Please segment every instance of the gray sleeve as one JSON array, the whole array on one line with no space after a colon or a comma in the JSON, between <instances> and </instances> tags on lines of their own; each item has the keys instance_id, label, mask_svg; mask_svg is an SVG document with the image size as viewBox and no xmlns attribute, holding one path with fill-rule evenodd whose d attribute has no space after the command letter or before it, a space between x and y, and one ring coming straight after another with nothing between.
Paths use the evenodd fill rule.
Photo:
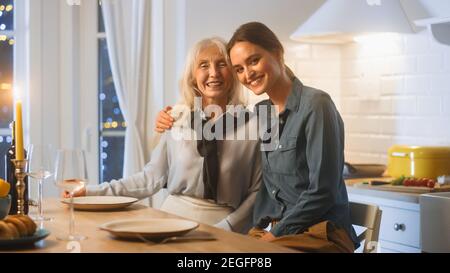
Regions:
<instances>
[{"instance_id":1,"label":"gray sleeve","mask_svg":"<svg viewBox=\"0 0 450 273\"><path fill-rule=\"evenodd\" d=\"M235 210L229 215L225 219L231 227L232 230L236 232L246 233L253 225L252 221L252 217L254 205L257 193L261 184L262 178L261 154L258 149L255 152L254 158L249 162L253 162L252 171L252 180L249 188L248 189L246 197L237 209Z\"/></svg>"},{"instance_id":2,"label":"gray sleeve","mask_svg":"<svg viewBox=\"0 0 450 273\"><path fill-rule=\"evenodd\" d=\"M91 185L86 187L86 195L109 195L134 197L140 199L146 198L152 195L161 189L167 183L168 171L169 170L167 152L168 152L167 145L167 134L163 134L159 143L155 148L152 153L150 162L145 166L143 171L135 174L129 177L102 183L94 186Z\"/></svg>"},{"instance_id":3,"label":"gray sleeve","mask_svg":"<svg viewBox=\"0 0 450 273\"><path fill-rule=\"evenodd\" d=\"M312 225L320 221L321 217L326 214L335 202L339 178L342 170L339 169L339 162L341 161L343 150L343 125L340 116L331 100L328 96L322 95L313 101L311 111L305 129L307 143L306 148L307 163L309 170L309 188L301 194L297 200L296 204L289 214L284 217L271 231L275 236L279 236L298 233L303 231Z\"/></svg>"}]
</instances>

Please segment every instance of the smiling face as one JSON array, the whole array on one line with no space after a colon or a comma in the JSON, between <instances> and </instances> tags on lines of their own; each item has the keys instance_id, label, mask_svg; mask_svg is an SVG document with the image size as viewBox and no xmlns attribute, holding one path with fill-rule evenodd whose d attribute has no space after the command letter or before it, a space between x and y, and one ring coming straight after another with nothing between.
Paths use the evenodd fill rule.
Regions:
<instances>
[{"instance_id":1,"label":"smiling face","mask_svg":"<svg viewBox=\"0 0 450 273\"><path fill-rule=\"evenodd\" d=\"M230 68L228 65L225 57L216 46L210 46L200 51L197 57L193 71L194 84L201 93L202 97L208 100L219 101L226 100L232 86L233 76Z\"/></svg>"},{"instance_id":2,"label":"smiling face","mask_svg":"<svg viewBox=\"0 0 450 273\"><path fill-rule=\"evenodd\" d=\"M268 51L257 45L247 42L238 42L231 48L230 53L231 62L240 82L246 87L251 90L257 95L260 95L273 89L273 87L280 78L282 74L282 69L284 66L277 54Z\"/></svg>"}]
</instances>

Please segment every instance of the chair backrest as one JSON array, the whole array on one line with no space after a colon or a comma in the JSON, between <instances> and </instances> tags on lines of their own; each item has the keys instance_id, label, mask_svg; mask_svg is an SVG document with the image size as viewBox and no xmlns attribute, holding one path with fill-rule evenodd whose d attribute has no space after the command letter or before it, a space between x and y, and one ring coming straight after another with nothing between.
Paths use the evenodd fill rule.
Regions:
<instances>
[{"instance_id":1,"label":"chair backrest","mask_svg":"<svg viewBox=\"0 0 450 273\"><path fill-rule=\"evenodd\" d=\"M364 241L363 253L376 252L377 248L381 219L382 212L378 206L374 205L366 204L362 203L350 202L350 212L352 224L366 228L367 229L357 236L360 243Z\"/></svg>"}]
</instances>

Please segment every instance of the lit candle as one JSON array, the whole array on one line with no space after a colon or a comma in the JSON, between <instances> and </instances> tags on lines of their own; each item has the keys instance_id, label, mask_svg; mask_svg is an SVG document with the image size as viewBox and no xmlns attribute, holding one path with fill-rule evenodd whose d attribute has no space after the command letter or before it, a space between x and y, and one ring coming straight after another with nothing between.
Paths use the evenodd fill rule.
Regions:
<instances>
[{"instance_id":1,"label":"lit candle","mask_svg":"<svg viewBox=\"0 0 450 273\"><path fill-rule=\"evenodd\" d=\"M15 145L16 159L19 160L23 160L24 158L23 134L22 119L22 103L19 99L16 102L16 108L15 131Z\"/></svg>"}]
</instances>

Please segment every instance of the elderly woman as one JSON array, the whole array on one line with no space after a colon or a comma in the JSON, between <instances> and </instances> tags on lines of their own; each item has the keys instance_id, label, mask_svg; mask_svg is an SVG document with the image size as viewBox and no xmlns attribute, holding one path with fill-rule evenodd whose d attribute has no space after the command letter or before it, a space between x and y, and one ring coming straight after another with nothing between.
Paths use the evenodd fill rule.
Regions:
<instances>
[{"instance_id":1,"label":"elderly woman","mask_svg":"<svg viewBox=\"0 0 450 273\"><path fill-rule=\"evenodd\" d=\"M251 141L230 140L238 131L245 130L246 124L224 127L222 137L212 139L201 134L206 130L196 130L194 123L200 123L200 128L207 123L219 129L228 117L237 118L235 113L226 112L226 106L242 105L240 84L232 71L226 48L225 42L218 38L204 39L196 44L189 54L181 84L183 103L173 108L172 116L178 119L174 126L174 130L162 134L160 141L152 153L150 162L145 166L143 171L130 177L94 186L90 186L78 192L76 196L89 195L114 195L146 198L166 187L170 195L164 202L161 209L171 213L228 230L243 233L248 232L252 225L251 219L254 201L262 179L259 145L257 140ZM208 116L207 106L218 108L225 114L216 113ZM195 105L202 104L197 110ZM186 139L186 135L195 137ZM200 102L195 104L195 99Z\"/></svg>"}]
</instances>

